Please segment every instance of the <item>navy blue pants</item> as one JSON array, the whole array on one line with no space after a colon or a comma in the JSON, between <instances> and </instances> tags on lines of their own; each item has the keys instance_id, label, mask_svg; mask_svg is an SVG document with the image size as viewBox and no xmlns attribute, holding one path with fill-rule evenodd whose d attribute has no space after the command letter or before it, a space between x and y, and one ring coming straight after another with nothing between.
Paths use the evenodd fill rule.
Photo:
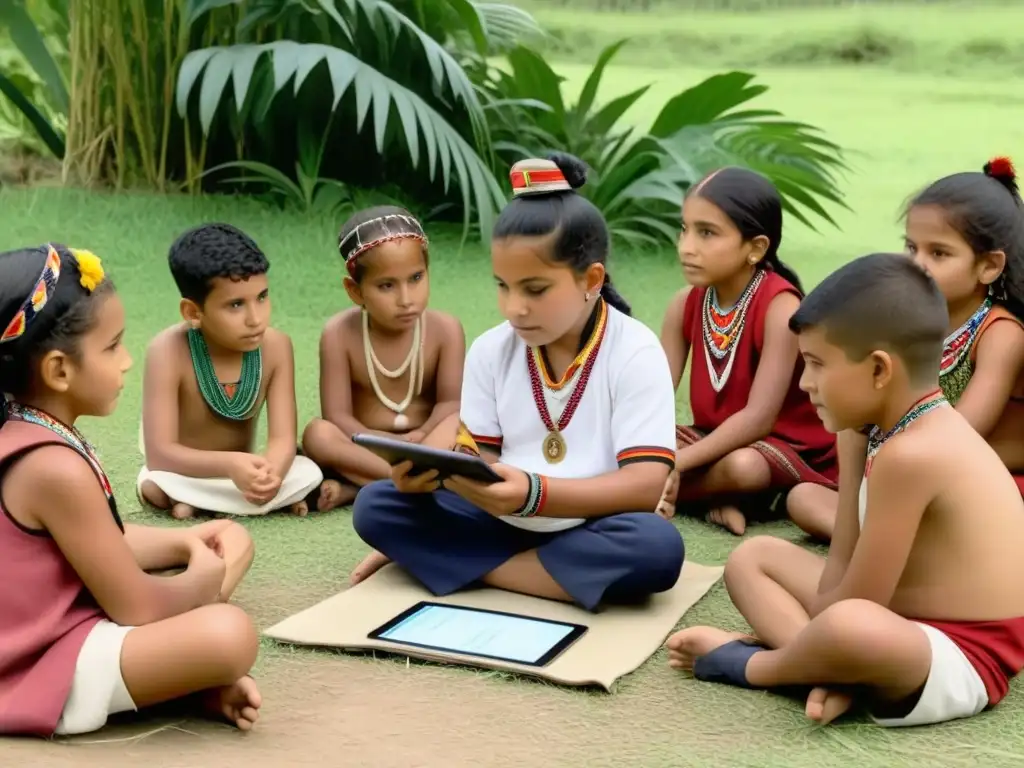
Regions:
<instances>
[{"instance_id":1,"label":"navy blue pants","mask_svg":"<svg viewBox=\"0 0 1024 768\"><path fill-rule=\"evenodd\" d=\"M451 594L476 582L520 552L536 549L541 564L563 590L584 608L593 612L601 601L631 603L672 588L678 580L684 561L684 543L678 530L670 522L651 512L623 513L590 520L579 526L552 533L540 533L517 528L483 511L456 494L443 489L430 494L403 494L388 479L365 485L354 500L353 526L364 542L379 551L415 577L435 596Z\"/></svg>"}]
</instances>

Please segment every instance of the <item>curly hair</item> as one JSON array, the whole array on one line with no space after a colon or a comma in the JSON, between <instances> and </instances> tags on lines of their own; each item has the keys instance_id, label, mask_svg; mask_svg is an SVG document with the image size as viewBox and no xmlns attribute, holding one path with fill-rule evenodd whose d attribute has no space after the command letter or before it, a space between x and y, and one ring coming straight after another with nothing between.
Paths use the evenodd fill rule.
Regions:
<instances>
[{"instance_id":1,"label":"curly hair","mask_svg":"<svg viewBox=\"0 0 1024 768\"><path fill-rule=\"evenodd\" d=\"M182 297L192 301L201 306L213 289L213 280L217 278L228 278L232 280L244 280L253 276L267 273L270 266L265 254L249 236L235 227L222 223L209 223L185 232L171 246L168 259L171 273Z\"/></svg>"}]
</instances>

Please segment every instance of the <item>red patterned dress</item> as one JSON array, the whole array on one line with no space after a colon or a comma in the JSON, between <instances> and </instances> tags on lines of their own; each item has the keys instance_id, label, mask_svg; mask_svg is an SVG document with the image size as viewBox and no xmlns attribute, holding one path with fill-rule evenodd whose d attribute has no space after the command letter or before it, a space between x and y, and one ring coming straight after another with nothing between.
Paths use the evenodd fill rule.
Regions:
<instances>
[{"instance_id":1,"label":"red patterned dress","mask_svg":"<svg viewBox=\"0 0 1024 768\"><path fill-rule=\"evenodd\" d=\"M683 335L691 350L690 381L690 400L693 417L692 426L677 426L677 443L680 448L700 440L746 406L762 352L767 311L773 299L784 292L800 294L793 285L773 271L759 269L735 307L726 312L717 308L709 289L694 287L687 296L684 308ZM838 472L835 437L825 429L808 397L798 386L804 362L798 358L785 400L769 435L749 446L765 458L771 470L771 490L787 489L799 483L810 482L836 488Z\"/></svg>"}]
</instances>

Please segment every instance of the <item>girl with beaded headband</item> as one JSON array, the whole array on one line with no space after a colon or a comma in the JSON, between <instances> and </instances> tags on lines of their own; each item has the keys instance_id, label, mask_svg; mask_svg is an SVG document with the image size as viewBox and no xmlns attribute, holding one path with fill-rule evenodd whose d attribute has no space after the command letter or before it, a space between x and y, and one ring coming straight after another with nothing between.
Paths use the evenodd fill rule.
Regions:
<instances>
[{"instance_id":1,"label":"girl with beaded headband","mask_svg":"<svg viewBox=\"0 0 1024 768\"><path fill-rule=\"evenodd\" d=\"M733 166L714 171L689 190L683 204L679 256L688 286L675 295L664 316L661 337L677 388L684 373L688 355L692 349L689 391L694 424L677 428L676 472L670 477L658 512L672 517L678 503L704 512L707 519L740 536L746 529L746 512L763 512L779 495L800 482L818 482L833 487L837 476L835 438L826 431L806 394L798 388L803 364L798 358L797 340L786 325L803 295L798 277L777 257L782 235L782 200L773 183L755 172Z\"/></svg>"},{"instance_id":2,"label":"girl with beaded headband","mask_svg":"<svg viewBox=\"0 0 1024 768\"><path fill-rule=\"evenodd\" d=\"M235 584L226 582L226 561L236 543L251 551L251 542L239 526L219 521L181 530L122 524L112 488L95 450L75 425L80 416L106 417L115 407L132 359L123 345L124 308L98 258L90 252L49 244L0 254L0 390L5 393L0 426L0 642L0 734L51 735L85 733L103 727L109 715L189 696L210 713L248 730L256 720L261 697L246 672L255 661L259 639L244 612L223 602ZM148 573L183 566L185 570L176 576L159 577Z\"/></svg>"},{"instance_id":3,"label":"girl with beaded headband","mask_svg":"<svg viewBox=\"0 0 1024 768\"><path fill-rule=\"evenodd\" d=\"M349 504L363 485L391 476L391 468L382 458L351 441L352 435L372 431L439 448L448 448L456 436L459 397L465 353L465 337L460 321L452 315L429 309L428 242L421 223L408 211L394 206L379 206L355 213L341 228L338 244L347 272L343 285L355 307L343 310L327 320L320 341L320 383L321 415L308 425L303 436L303 451L320 466L324 474L317 504L321 512Z\"/></svg>"},{"instance_id":4,"label":"girl with beaded headband","mask_svg":"<svg viewBox=\"0 0 1024 768\"><path fill-rule=\"evenodd\" d=\"M903 211L906 252L934 278L946 299L950 319L940 367L940 384L946 398L993 447L1012 472L1024 496L1024 212L1011 159L996 156L980 170L953 174L935 181L912 198ZM788 510L793 520L808 533L825 540L830 539L836 515L837 494L831 489L811 484L794 489L788 500Z\"/></svg>"},{"instance_id":5,"label":"girl with beaded headband","mask_svg":"<svg viewBox=\"0 0 1024 768\"><path fill-rule=\"evenodd\" d=\"M523 160L511 169L514 196L501 213L493 231L490 266L497 283L498 306L507 321L478 337L468 351L460 408L461 429L455 446L488 460L503 481L488 485L457 477L444 478L442 488L434 471L411 477L409 463L395 467L392 479L366 485L354 501L353 524L358 534L376 550L353 575L356 581L391 559L437 595L448 594L475 583L572 603L594 611L603 602L634 601L675 586L683 564L683 543L676 527L652 513L633 510L654 508L673 462L675 401L667 362L654 333L634 318L606 273L610 231L597 208L576 191L586 180L586 170L577 159L556 154L547 160Z\"/></svg>"}]
</instances>

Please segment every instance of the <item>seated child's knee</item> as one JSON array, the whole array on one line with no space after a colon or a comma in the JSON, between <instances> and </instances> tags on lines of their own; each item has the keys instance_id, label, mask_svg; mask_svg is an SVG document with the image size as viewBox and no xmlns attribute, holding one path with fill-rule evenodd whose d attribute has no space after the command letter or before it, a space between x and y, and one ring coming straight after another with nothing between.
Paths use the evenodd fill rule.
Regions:
<instances>
[{"instance_id":1,"label":"seated child's knee","mask_svg":"<svg viewBox=\"0 0 1024 768\"><path fill-rule=\"evenodd\" d=\"M247 675L255 662L258 653L259 639L252 621L242 609L230 604L208 605L203 610L203 647L209 663L216 667L224 670L225 685Z\"/></svg>"},{"instance_id":2,"label":"seated child's knee","mask_svg":"<svg viewBox=\"0 0 1024 768\"><path fill-rule=\"evenodd\" d=\"M309 423L304 430L302 438L302 443L303 451L307 454L316 453L325 440L329 440L331 436L337 429L334 425L321 418L316 418Z\"/></svg>"},{"instance_id":3,"label":"seated child's knee","mask_svg":"<svg viewBox=\"0 0 1024 768\"><path fill-rule=\"evenodd\" d=\"M726 561L724 576L727 586L738 578L742 578L753 573L760 573L765 563L784 555L788 542L772 536L760 535L745 540L731 552Z\"/></svg>"},{"instance_id":4,"label":"seated child's knee","mask_svg":"<svg viewBox=\"0 0 1024 768\"><path fill-rule=\"evenodd\" d=\"M889 620L893 615L889 610L869 600L859 599L846 599L832 604L820 613L815 619L821 631L825 631L834 639L832 648L841 653L856 654L867 648L884 646L890 643L892 638L892 625Z\"/></svg>"},{"instance_id":5,"label":"seated child's knee","mask_svg":"<svg viewBox=\"0 0 1024 768\"><path fill-rule=\"evenodd\" d=\"M771 481L771 471L765 460L757 451L747 448L742 448L729 454L723 459L724 469L728 476L732 485L739 491L760 491L769 485Z\"/></svg>"},{"instance_id":6,"label":"seated child's knee","mask_svg":"<svg viewBox=\"0 0 1024 768\"><path fill-rule=\"evenodd\" d=\"M362 487L357 494L352 507L352 525L357 534L366 542L370 543L377 540L379 532L389 526L382 513L387 507L392 506L401 494L391 480L377 480Z\"/></svg>"}]
</instances>

